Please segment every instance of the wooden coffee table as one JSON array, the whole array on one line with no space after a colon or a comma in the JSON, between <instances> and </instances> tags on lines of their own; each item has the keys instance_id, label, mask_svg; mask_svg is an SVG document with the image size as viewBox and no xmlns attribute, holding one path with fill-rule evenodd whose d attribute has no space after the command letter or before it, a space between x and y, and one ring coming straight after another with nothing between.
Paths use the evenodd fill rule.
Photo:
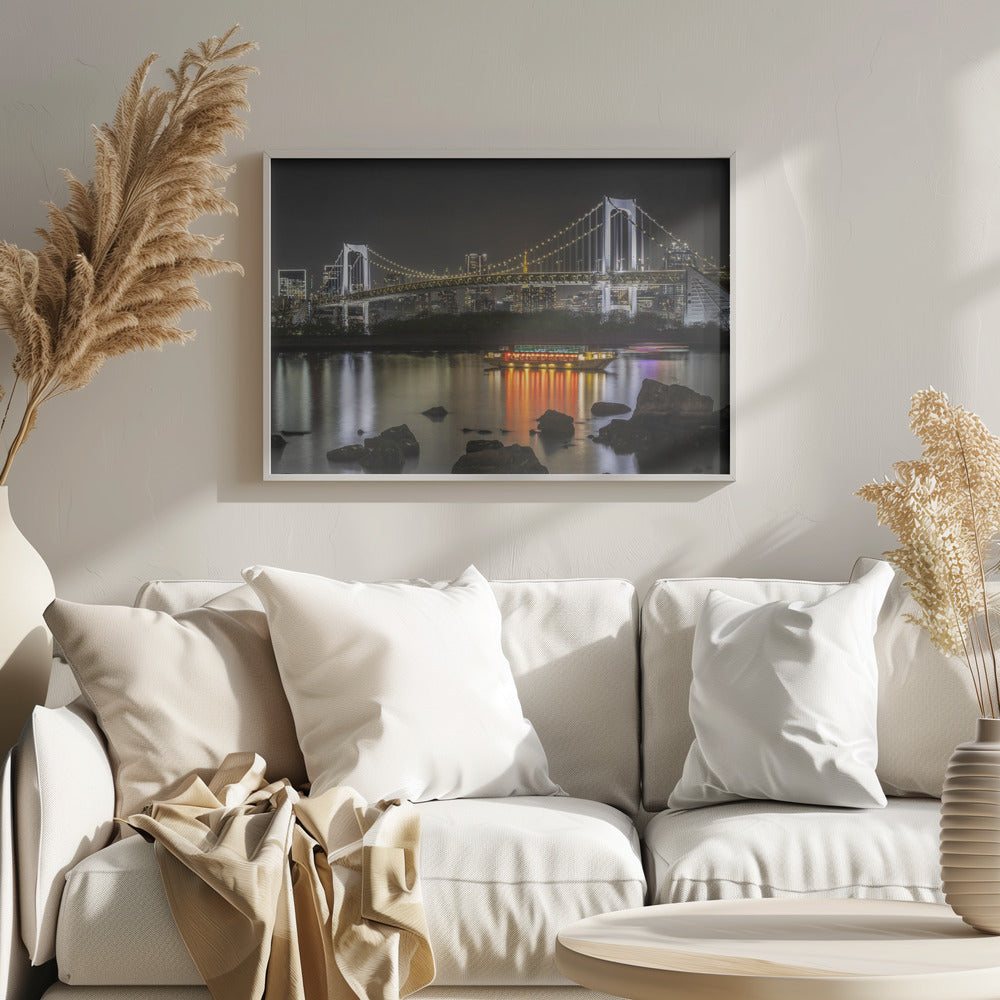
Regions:
<instances>
[{"instance_id":1,"label":"wooden coffee table","mask_svg":"<svg viewBox=\"0 0 1000 1000\"><path fill-rule=\"evenodd\" d=\"M587 987L635 1000L692 1000L756 998L760 1000L996 1000L1000 997L1000 936L986 935L968 926L945 905L867 900L814 899L693 902L662 905L603 914L571 924L557 935L556 964L565 976Z\"/></svg>"}]
</instances>

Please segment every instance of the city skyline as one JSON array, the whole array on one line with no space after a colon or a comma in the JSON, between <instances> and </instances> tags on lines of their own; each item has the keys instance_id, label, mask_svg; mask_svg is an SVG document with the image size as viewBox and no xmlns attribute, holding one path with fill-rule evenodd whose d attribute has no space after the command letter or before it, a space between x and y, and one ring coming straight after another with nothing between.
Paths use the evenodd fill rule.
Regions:
<instances>
[{"instance_id":1,"label":"city skyline","mask_svg":"<svg viewBox=\"0 0 1000 1000\"><path fill-rule=\"evenodd\" d=\"M344 243L363 243L404 265L453 274L465 271L469 253L484 253L489 265L517 255L533 241L543 239L586 212L605 196L635 198L645 210L698 253L727 265L729 252L728 159L708 159L319 159L282 157L271 160L271 283L276 288L278 270L304 268L309 274L311 292L321 287L324 269L334 263ZM651 244L653 257L663 251ZM657 258L646 266L660 266Z\"/></svg>"}]
</instances>

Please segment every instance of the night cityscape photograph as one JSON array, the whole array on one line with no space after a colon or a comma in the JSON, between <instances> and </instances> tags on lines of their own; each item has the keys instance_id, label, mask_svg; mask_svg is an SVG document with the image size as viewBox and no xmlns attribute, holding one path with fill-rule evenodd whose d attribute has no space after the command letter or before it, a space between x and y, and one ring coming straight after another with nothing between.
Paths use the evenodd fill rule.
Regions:
<instances>
[{"instance_id":1,"label":"night cityscape photograph","mask_svg":"<svg viewBox=\"0 0 1000 1000\"><path fill-rule=\"evenodd\" d=\"M270 307L265 330L270 354L268 433L270 478L498 476L630 476L709 477L729 475L729 160L724 158L472 159L268 157L270 238L265 254Z\"/></svg>"}]
</instances>

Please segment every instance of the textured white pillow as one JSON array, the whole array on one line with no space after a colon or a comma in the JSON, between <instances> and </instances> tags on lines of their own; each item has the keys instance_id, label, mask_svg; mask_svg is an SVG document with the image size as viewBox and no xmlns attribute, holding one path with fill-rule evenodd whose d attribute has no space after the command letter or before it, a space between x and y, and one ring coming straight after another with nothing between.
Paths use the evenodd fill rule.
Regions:
<instances>
[{"instance_id":1,"label":"textured white pillow","mask_svg":"<svg viewBox=\"0 0 1000 1000\"><path fill-rule=\"evenodd\" d=\"M524 718L509 664L501 650L501 615L489 583L472 566L452 583L440 588L410 583L349 583L298 572L255 566L243 572L266 608L275 654L314 794L345 783L369 800L402 798L416 800L559 793L560 789L550 781L545 753L531 724Z\"/></svg>"},{"instance_id":2,"label":"textured white pillow","mask_svg":"<svg viewBox=\"0 0 1000 1000\"><path fill-rule=\"evenodd\" d=\"M878 613L893 575L889 567L876 565L868 575L815 602L775 602L759 606L711 590L695 630L690 710L695 736L680 780L668 800L670 808L692 808L741 798L768 799L832 806L881 807L887 802L875 774L877 758L876 718L877 676L873 639Z\"/></svg>"}]
</instances>

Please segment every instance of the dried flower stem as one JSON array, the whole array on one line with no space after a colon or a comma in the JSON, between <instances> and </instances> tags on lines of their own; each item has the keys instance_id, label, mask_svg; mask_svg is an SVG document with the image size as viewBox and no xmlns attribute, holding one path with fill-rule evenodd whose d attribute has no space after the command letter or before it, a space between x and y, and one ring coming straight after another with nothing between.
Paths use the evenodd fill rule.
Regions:
<instances>
[{"instance_id":1,"label":"dried flower stem","mask_svg":"<svg viewBox=\"0 0 1000 1000\"><path fill-rule=\"evenodd\" d=\"M1000 532L1000 440L989 433L976 415L950 403L944 394L929 388L915 394L910 405L911 428L924 445L921 460L895 463L896 478L863 486L857 495L875 504L878 520L893 529L902 547L886 554L908 577L906 584L922 612L912 620L925 629L934 644L945 653L963 655L969 670L981 714L1000 717L1000 669L992 632L994 616L987 578L985 549Z\"/></svg>"},{"instance_id":2,"label":"dried flower stem","mask_svg":"<svg viewBox=\"0 0 1000 1000\"><path fill-rule=\"evenodd\" d=\"M8 395L7 402L2 420L0 420L0 434L1 436L7 421L14 395L16 391L19 380L18 376L15 375L14 383L10 392Z\"/></svg>"},{"instance_id":3,"label":"dried flower stem","mask_svg":"<svg viewBox=\"0 0 1000 1000\"><path fill-rule=\"evenodd\" d=\"M38 230L44 246L37 254L0 242L0 326L8 330L16 343L15 376L28 386L23 415L0 471L0 485L5 483L14 458L34 427L39 407L53 396L87 385L107 359L135 349L156 348L188 339L194 334L173 325L185 311L209 307L198 295L194 277L242 270L239 264L211 256L219 238L190 233L189 225L203 215L237 212L219 185L233 170L213 162L224 153L226 137L243 134L244 123L237 113L246 107L246 81L253 68L235 62L257 47L254 43L231 43L238 25L221 38L214 37L185 52L177 68L168 70L171 88L145 87L146 76L155 56L149 56L134 73L119 102L112 124L94 128L96 153L93 180L85 184L64 171L71 197L65 209L48 204L48 230Z\"/></svg>"},{"instance_id":4,"label":"dried flower stem","mask_svg":"<svg viewBox=\"0 0 1000 1000\"><path fill-rule=\"evenodd\" d=\"M5 485L8 474L15 455L30 433L37 418L37 411L42 399L42 394L34 389L29 395L20 424L10 448L3 466L0 470L0 486Z\"/></svg>"}]
</instances>

